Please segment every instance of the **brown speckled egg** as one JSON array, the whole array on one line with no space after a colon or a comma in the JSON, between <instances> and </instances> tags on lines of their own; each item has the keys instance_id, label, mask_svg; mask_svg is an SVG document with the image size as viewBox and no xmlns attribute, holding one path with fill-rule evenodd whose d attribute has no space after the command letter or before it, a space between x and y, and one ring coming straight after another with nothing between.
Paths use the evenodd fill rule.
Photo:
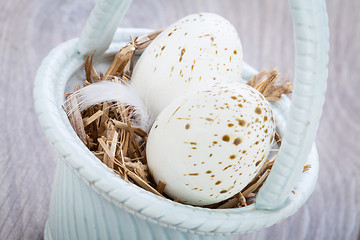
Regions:
<instances>
[{"instance_id":1,"label":"brown speckled egg","mask_svg":"<svg viewBox=\"0 0 360 240\"><path fill-rule=\"evenodd\" d=\"M275 129L273 115L270 105L258 91L244 84L220 82L210 85L180 97L163 110L156 120L149 134L146 151L149 168L156 182L160 180L166 183L165 193L174 198L180 199L181 202L194 205L205 205L219 202L228 198L242 190L253 178L269 155Z\"/></svg>"},{"instance_id":2,"label":"brown speckled egg","mask_svg":"<svg viewBox=\"0 0 360 240\"><path fill-rule=\"evenodd\" d=\"M234 27L225 19L215 14L207 13L193 14L179 20L164 30L144 51L135 66L132 77L132 85L136 87L139 93L145 101L149 103L150 110L156 116L172 101L185 93L196 89L219 79L230 82L240 80L241 76L242 59L243 53L240 39Z\"/></svg>"}]
</instances>

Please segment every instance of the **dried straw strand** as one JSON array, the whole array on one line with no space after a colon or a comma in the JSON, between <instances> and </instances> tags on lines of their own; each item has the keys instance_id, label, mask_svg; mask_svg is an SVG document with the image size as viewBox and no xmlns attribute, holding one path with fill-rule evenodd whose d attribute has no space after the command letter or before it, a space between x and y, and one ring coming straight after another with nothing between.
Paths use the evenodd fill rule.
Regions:
<instances>
[{"instance_id":1,"label":"dried straw strand","mask_svg":"<svg viewBox=\"0 0 360 240\"><path fill-rule=\"evenodd\" d=\"M288 94L292 93L292 84L288 79L284 80L276 81L278 80L280 75L276 69L273 70L269 72L263 71L260 72L247 82L248 85L254 88L260 92L268 101L276 101L280 99L283 94Z\"/></svg>"}]
</instances>

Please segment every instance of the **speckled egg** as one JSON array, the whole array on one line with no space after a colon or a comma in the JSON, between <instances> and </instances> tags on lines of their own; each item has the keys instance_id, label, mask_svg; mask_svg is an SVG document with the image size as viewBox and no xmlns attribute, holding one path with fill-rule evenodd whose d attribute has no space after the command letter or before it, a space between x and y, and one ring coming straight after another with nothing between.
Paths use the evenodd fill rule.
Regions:
<instances>
[{"instance_id":1,"label":"speckled egg","mask_svg":"<svg viewBox=\"0 0 360 240\"><path fill-rule=\"evenodd\" d=\"M174 198L178 199L184 203L195 205L205 205L219 202L231 197L240 191L252 180L267 158L270 151L275 129L273 115L270 105L258 91L244 84L220 82L210 85L180 97L163 110L156 120L149 134L146 151L149 168L156 182L160 180L166 183L165 193Z\"/></svg>"},{"instance_id":2,"label":"speckled egg","mask_svg":"<svg viewBox=\"0 0 360 240\"><path fill-rule=\"evenodd\" d=\"M240 39L235 29L227 20L215 14L207 13L201 13L187 16L168 27L145 49L135 66L132 77L132 85L135 86L144 100L149 103L150 109L156 116L173 100L187 92L195 89L204 85L221 79L228 82L239 81L241 77L242 58L243 54Z\"/></svg>"}]
</instances>

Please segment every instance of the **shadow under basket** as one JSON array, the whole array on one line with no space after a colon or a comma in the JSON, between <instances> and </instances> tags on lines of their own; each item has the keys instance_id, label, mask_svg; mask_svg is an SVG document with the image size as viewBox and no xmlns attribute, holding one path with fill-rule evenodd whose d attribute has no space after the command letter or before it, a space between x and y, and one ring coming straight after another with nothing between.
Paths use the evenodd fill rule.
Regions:
<instances>
[{"instance_id":1,"label":"shadow under basket","mask_svg":"<svg viewBox=\"0 0 360 240\"><path fill-rule=\"evenodd\" d=\"M290 1L295 30L296 62L294 89L292 101L285 97L278 102L272 105L278 124L278 130L283 139L277 159L270 174L258 193L255 204L240 208L228 209L210 209L186 205L162 198L122 179L94 156L81 141L73 130L62 107L66 92L70 92L75 83L81 81L79 74L83 69L86 56L89 51L97 48L95 63L103 63L109 61L119 49L127 43L130 35L137 36L150 31L145 29L117 29L117 24L123 17L131 1L127 0L100 0L95 7L80 38L68 41L55 48L44 60L37 73L34 90L35 107L41 124L49 141L56 151L58 158L58 163L51 198L49 215L45 230L45 239L211 239L228 239L234 234L249 232L268 227L283 220L297 211L305 202L313 191L317 181L319 165L317 152L314 141L324 99L327 75L328 49L328 24L324 0L308 0ZM251 78L257 71L245 64L242 75L245 80ZM311 168L307 172L302 172L304 164L310 164Z\"/></svg>"}]
</instances>

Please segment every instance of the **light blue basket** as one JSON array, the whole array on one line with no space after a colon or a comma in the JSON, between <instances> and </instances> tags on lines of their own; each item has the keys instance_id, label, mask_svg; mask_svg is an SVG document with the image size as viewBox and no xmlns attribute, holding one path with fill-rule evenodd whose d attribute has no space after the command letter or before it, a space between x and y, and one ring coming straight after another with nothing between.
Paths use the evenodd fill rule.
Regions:
<instances>
[{"instance_id":1,"label":"light blue basket","mask_svg":"<svg viewBox=\"0 0 360 240\"><path fill-rule=\"evenodd\" d=\"M255 204L243 208L222 210L201 208L180 204L157 196L123 180L104 165L87 149L75 134L62 108L65 91L73 85L77 75L83 68L85 56L93 49L97 49L95 63L109 61L109 57L127 42L129 35L136 36L149 31L145 29L116 29L132 0L99 0L90 17L80 38L68 41L55 48L44 60L38 71L35 83L34 96L36 111L48 139L56 151L59 159L51 199L49 216L45 230L45 239L222 239L228 239L232 234L249 232L270 226L295 213L309 197L316 185L318 173L318 158L314 141L323 103L326 86L329 43L328 22L324 0L290 0L295 32L296 60L294 91L291 103L285 96L273 106L283 140L278 157L267 180L258 193ZM243 78L248 79L257 72L245 64ZM311 170L302 173L303 166L307 163L311 165Z\"/></svg>"}]
</instances>

